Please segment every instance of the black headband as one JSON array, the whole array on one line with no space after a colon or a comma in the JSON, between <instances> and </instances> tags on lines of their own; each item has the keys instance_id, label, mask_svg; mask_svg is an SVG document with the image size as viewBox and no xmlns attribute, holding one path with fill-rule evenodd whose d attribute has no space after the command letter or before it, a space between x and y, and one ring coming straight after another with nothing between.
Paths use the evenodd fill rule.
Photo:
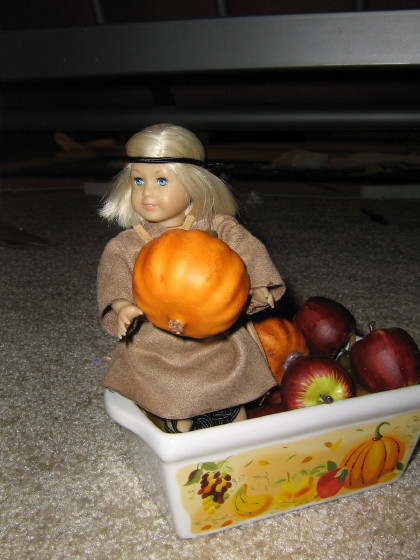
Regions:
<instances>
[{"instance_id":1,"label":"black headband","mask_svg":"<svg viewBox=\"0 0 420 560\"><path fill-rule=\"evenodd\" d=\"M205 165L203 161L191 158L179 157L145 157L127 156L127 162L132 163L144 163L155 164L164 163L162 164L171 163L180 163L196 165L202 167Z\"/></svg>"}]
</instances>

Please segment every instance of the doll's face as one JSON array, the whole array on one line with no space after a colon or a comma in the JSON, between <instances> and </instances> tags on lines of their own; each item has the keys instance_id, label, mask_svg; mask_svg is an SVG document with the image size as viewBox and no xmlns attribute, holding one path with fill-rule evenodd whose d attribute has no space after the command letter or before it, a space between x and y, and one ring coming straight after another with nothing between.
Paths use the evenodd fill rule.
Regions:
<instances>
[{"instance_id":1,"label":"doll's face","mask_svg":"<svg viewBox=\"0 0 420 560\"><path fill-rule=\"evenodd\" d=\"M130 176L131 184L131 204L135 211L144 219L151 222L158 222L167 227L174 227L182 225L185 219L185 211L189 203L189 196L184 187L174 173L169 169L168 165L162 164L136 163L131 166Z\"/></svg>"}]
</instances>

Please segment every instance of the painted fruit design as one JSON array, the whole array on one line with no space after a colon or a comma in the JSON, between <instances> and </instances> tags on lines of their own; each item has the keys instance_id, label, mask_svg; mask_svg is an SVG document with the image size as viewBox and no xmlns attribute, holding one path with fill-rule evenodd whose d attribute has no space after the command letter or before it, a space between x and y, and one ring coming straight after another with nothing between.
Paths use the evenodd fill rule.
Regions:
<instances>
[{"instance_id":1,"label":"painted fruit design","mask_svg":"<svg viewBox=\"0 0 420 560\"><path fill-rule=\"evenodd\" d=\"M382 435L379 430L385 425L389 425L389 422L382 422L377 426L373 437L353 447L343 458L341 466L348 470L348 474L345 480L344 484L346 488L361 488L375 484L386 474L395 470L398 466L404 455L405 449L405 443L401 438L395 435Z\"/></svg>"},{"instance_id":2,"label":"painted fruit design","mask_svg":"<svg viewBox=\"0 0 420 560\"><path fill-rule=\"evenodd\" d=\"M339 491L344 485L346 477L348 472L346 468L334 468L325 473L318 479L316 488L319 498L327 498L336 495Z\"/></svg>"},{"instance_id":3,"label":"painted fruit design","mask_svg":"<svg viewBox=\"0 0 420 560\"><path fill-rule=\"evenodd\" d=\"M224 472L218 471L214 473L206 472L202 475L200 482L200 488L197 493L202 499L202 505L204 510L211 514L222 505L229 496L228 490L232 487L231 475Z\"/></svg>"},{"instance_id":4,"label":"painted fruit design","mask_svg":"<svg viewBox=\"0 0 420 560\"><path fill-rule=\"evenodd\" d=\"M290 473L287 473L287 479L282 484L281 490L275 501L276 506L283 508L292 503L296 505L306 503L314 498L316 494L315 485L315 480L314 476L306 474L298 481L294 480L290 475Z\"/></svg>"},{"instance_id":5,"label":"painted fruit design","mask_svg":"<svg viewBox=\"0 0 420 560\"><path fill-rule=\"evenodd\" d=\"M270 508L273 502L273 497L269 494L264 494L253 496L248 495L248 484L243 484L237 491L233 497L232 504L233 513L241 517L252 517L263 514L265 512Z\"/></svg>"}]
</instances>

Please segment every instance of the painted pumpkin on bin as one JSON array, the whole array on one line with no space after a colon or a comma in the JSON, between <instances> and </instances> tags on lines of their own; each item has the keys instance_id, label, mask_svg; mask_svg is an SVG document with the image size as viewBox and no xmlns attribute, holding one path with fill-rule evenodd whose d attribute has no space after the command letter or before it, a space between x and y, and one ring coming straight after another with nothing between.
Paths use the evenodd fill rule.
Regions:
<instances>
[{"instance_id":1,"label":"painted pumpkin on bin","mask_svg":"<svg viewBox=\"0 0 420 560\"><path fill-rule=\"evenodd\" d=\"M398 436L390 435L381 435L380 430L383 425L390 424L387 422L382 422L377 427L374 436L370 439L359 444L350 450L343 459L341 466L347 468L348 474L344 483L344 487L355 489L377 484L383 476L395 470L404 455L405 448L405 444Z\"/></svg>"},{"instance_id":2,"label":"painted pumpkin on bin","mask_svg":"<svg viewBox=\"0 0 420 560\"><path fill-rule=\"evenodd\" d=\"M288 356L293 352L298 352L304 355L308 355L309 351L303 334L289 320L277 317L271 317L258 321L253 322L266 356L270 369L278 384L280 383L284 374L284 364Z\"/></svg>"},{"instance_id":3,"label":"painted pumpkin on bin","mask_svg":"<svg viewBox=\"0 0 420 560\"><path fill-rule=\"evenodd\" d=\"M143 247L136 259L133 272L133 295L136 303L154 325L177 335L196 338L204 338L225 331L233 325L239 317L248 299L250 283L245 265L240 256L223 241L204 231L175 229L166 232Z\"/></svg>"}]
</instances>

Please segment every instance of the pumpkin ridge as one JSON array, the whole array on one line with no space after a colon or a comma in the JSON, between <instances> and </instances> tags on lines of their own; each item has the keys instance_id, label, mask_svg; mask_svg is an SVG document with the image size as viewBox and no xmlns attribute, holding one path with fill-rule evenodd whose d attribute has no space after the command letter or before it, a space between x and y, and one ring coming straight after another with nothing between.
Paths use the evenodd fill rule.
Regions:
<instances>
[{"instance_id":1,"label":"pumpkin ridge","mask_svg":"<svg viewBox=\"0 0 420 560\"><path fill-rule=\"evenodd\" d=\"M364 472L363 468L365 464L367 456L369 455L370 450L369 445L365 445L358 457L357 462L360 458L360 466L359 464L357 465L359 472L359 477L362 483L362 485L365 485L365 479ZM357 481L356 484L357 486Z\"/></svg>"},{"instance_id":2,"label":"pumpkin ridge","mask_svg":"<svg viewBox=\"0 0 420 560\"><path fill-rule=\"evenodd\" d=\"M345 485L348 487L352 487L356 483L357 473L355 475L356 468L358 468L358 462L362 454L367 451L370 441L367 441L353 449L345 456L343 462L343 466L348 469L348 474Z\"/></svg>"},{"instance_id":3,"label":"pumpkin ridge","mask_svg":"<svg viewBox=\"0 0 420 560\"><path fill-rule=\"evenodd\" d=\"M405 448L404 442L398 438L394 436L384 436L384 444L386 447L387 455L387 459L390 458L389 461L386 461L385 468L386 469L384 473L394 470L398 462L402 459L404 454Z\"/></svg>"},{"instance_id":4,"label":"pumpkin ridge","mask_svg":"<svg viewBox=\"0 0 420 560\"><path fill-rule=\"evenodd\" d=\"M386 447L383 441L383 437L379 440L373 441L373 444L369 448L362 466L361 473L362 474L361 478L364 485L369 485L377 482L385 472L386 452ZM372 465L368 463L369 459L376 461L376 472Z\"/></svg>"},{"instance_id":5,"label":"pumpkin ridge","mask_svg":"<svg viewBox=\"0 0 420 560\"><path fill-rule=\"evenodd\" d=\"M284 364L288 356L293 352L298 352L304 355L310 354L303 335L292 322L286 319L278 317L270 317L265 319L252 321L271 371L279 386L284 374Z\"/></svg>"},{"instance_id":6,"label":"pumpkin ridge","mask_svg":"<svg viewBox=\"0 0 420 560\"><path fill-rule=\"evenodd\" d=\"M171 300L165 300L165 303L172 303L177 301L183 303L187 309L193 310L203 319L210 322L209 316L210 317L214 314L213 310L209 311L208 309L206 314L199 305L188 302L188 298L175 298ZM234 308L236 307L239 314L243 308L243 304L239 305L236 290L230 289L229 299L225 298L226 303L227 307ZM207 296L207 301L216 301L220 298L215 294L213 298L211 295ZM217 313L223 317L223 310ZM229 315L228 311L224 312ZM245 296L245 303L247 298Z\"/></svg>"},{"instance_id":7,"label":"pumpkin ridge","mask_svg":"<svg viewBox=\"0 0 420 560\"><path fill-rule=\"evenodd\" d=\"M396 437L393 438L397 445L398 449L398 455L397 460L399 461L403 458L405 450L405 445L403 441Z\"/></svg>"}]
</instances>

